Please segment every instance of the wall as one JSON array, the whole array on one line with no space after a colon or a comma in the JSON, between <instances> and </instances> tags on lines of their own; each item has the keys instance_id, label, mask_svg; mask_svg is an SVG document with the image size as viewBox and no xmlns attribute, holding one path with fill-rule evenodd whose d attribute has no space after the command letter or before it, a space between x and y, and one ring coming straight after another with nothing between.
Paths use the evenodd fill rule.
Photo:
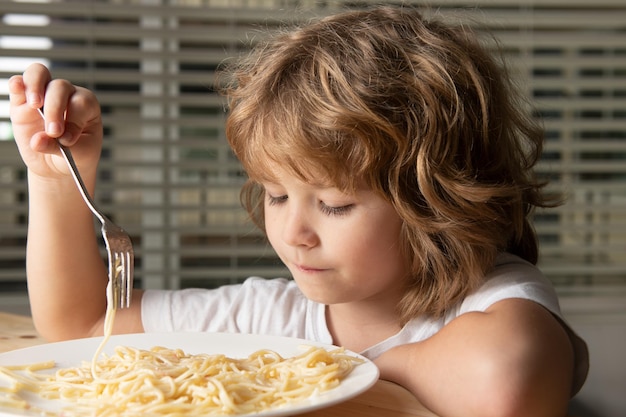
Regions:
<instances>
[{"instance_id":1,"label":"wall","mask_svg":"<svg viewBox=\"0 0 626 417\"><path fill-rule=\"evenodd\" d=\"M618 296L590 297L584 299L561 297L562 308L567 319L576 332L587 341L590 353L590 370L586 384L572 402L570 413L572 417L621 417L626 416L626 361L624 357L626 350L626 295Z\"/></svg>"}]
</instances>

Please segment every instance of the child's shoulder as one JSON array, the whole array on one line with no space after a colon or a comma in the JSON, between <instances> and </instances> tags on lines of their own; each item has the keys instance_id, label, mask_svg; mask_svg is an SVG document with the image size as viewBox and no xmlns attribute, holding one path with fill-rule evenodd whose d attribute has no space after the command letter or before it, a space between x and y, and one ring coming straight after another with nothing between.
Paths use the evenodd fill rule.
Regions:
<instances>
[{"instance_id":1,"label":"child's shoulder","mask_svg":"<svg viewBox=\"0 0 626 417\"><path fill-rule=\"evenodd\" d=\"M552 284L538 267L513 254L507 253L501 253L497 258L493 269L486 275L484 283L466 297L459 305L455 315L459 315L471 311L484 311L497 302L505 299L520 298L534 301L543 306L553 313L561 316L557 294Z\"/></svg>"},{"instance_id":2,"label":"child's shoulder","mask_svg":"<svg viewBox=\"0 0 626 417\"><path fill-rule=\"evenodd\" d=\"M499 256L493 269L486 277L485 283L462 301L456 310L446 318L446 323L464 313L471 312L484 312L499 301L514 299L520 299L532 301L543 307L551 313L565 330L572 345L575 363L573 387L573 392L577 392L582 386L586 378L589 367L589 354L587 346L583 339L575 333L562 314L560 307L557 293L552 283L541 271L538 267L512 254L504 253Z\"/></svg>"}]
</instances>

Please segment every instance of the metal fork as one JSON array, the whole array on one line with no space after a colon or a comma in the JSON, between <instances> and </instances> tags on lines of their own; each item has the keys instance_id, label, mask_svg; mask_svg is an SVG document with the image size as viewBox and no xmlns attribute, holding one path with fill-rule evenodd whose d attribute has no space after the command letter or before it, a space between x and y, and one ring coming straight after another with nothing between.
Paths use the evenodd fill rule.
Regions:
<instances>
[{"instance_id":1,"label":"metal fork","mask_svg":"<svg viewBox=\"0 0 626 417\"><path fill-rule=\"evenodd\" d=\"M79 172L72 155L70 149L59 143L58 144L61 152L70 169L73 178L86 204L93 214L101 223L101 233L104 240L108 258L108 276L111 287L112 303L113 308L126 308L130 305L133 286L134 260L134 254L131 240L128 234L124 230L109 219L98 209L89 194ZM38 109L41 116L45 118L41 109Z\"/></svg>"}]
</instances>

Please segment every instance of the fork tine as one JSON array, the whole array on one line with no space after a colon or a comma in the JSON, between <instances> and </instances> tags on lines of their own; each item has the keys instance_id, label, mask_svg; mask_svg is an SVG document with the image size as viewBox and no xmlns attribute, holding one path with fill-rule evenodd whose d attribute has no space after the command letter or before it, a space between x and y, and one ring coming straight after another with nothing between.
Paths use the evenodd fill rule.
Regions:
<instances>
[{"instance_id":1,"label":"fork tine","mask_svg":"<svg viewBox=\"0 0 626 417\"><path fill-rule=\"evenodd\" d=\"M117 253L112 252L110 245L107 239L105 237L105 244L107 253L108 261L108 271L109 281L108 285L111 287L111 303L114 309L120 304L119 298L120 296L119 284L119 280L117 278L117 266L118 264Z\"/></svg>"},{"instance_id":2,"label":"fork tine","mask_svg":"<svg viewBox=\"0 0 626 417\"><path fill-rule=\"evenodd\" d=\"M116 287L117 293L115 301L115 306L118 308L124 308L124 295L125 289L124 285L125 275L125 259L122 253L116 251L114 255L116 261L116 265L114 273L116 283Z\"/></svg>"},{"instance_id":3,"label":"fork tine","mask_svg":"<svg viewBox=\"0 0 626 417\"><path fill-rule=\"evenodd\" d=\"M130 304L133 286L133 255L129 251L126 251L115 254L121 259L119 272L120 276L119 283L119 302L118 306L121 308L128 308Z\"/></svg>"}]
</instances>

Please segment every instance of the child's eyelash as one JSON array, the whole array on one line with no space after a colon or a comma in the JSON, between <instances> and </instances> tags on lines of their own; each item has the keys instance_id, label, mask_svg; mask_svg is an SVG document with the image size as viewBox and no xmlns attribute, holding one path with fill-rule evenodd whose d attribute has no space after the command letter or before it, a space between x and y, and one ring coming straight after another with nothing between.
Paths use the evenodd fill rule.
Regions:
<instances>
[{"instance_id":1,"label":"child's eyelash","mask_svg":"<svg viewBox=\"0 0 626 417\"><path fill-rule=\"evenodd\" d=\"M340 216L348 214L349 212L354 206L353 204L335 207L326 205L324 202L320 201L319 206L320 209L324 214L332 216ZM288 195L275 196L267 195L268 202L269 206L281 204L288 200Z\"/></svg>"},{"instance_id":2,"label":"child's eyelash","mask_svg":"<svg viewBox=\"0 0 626 417\"><path fill-rule=\"evenodd\" d=\"M267 195L269 205L274 205L282 203L287 200L288 196L286 195L276 196L272 196L268 194Z\"/></svg>"},{"instance_id":3,"label":"child's eyelash","mask_svg":"<svg viewBox=\"0 0 626 417\"><path fill-rule=\"evenodd\" d=\"M320 210L325 214L335 216L340 216L348 214L350 211L354 206L355 205L350 204L343 206L335 207L329 206L325 204L322 202L320 202Z\"/></svg>"}]
</instances>

